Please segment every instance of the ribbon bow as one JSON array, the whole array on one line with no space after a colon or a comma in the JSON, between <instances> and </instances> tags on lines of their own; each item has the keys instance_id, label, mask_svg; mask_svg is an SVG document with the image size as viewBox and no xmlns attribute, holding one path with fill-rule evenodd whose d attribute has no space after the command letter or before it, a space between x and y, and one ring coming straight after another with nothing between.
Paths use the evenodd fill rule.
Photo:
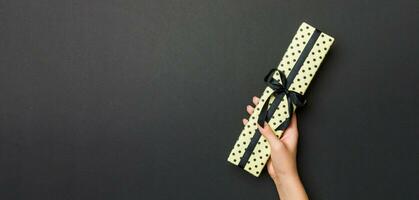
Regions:
<instances>
[{"instance_id":1,"label":"ribbon bow","mask_svg":"<svg viewBox=\"0 0 419 200\"><path fill-rule=\"evenodd\" d=\"M268 86L275 91L268 97L263 106L258 118L258 124L263 127L265 121L268 122L271 118L282 100L284 95L286 96L288 107L288 113L289 117L281 124L274 130L284 130L290 125L292 115L294 111L294 104L297 108L305 105L306 101L304 96L297 92L287 89L291 85L287 81L285 74L277 69L271 69L269 73L265 76L264 80ZM275 98L268 110L269 98L274 96ZM275 73L279 73L280 77L279 81L273 78Z\"/></svg>"}]
</instances>

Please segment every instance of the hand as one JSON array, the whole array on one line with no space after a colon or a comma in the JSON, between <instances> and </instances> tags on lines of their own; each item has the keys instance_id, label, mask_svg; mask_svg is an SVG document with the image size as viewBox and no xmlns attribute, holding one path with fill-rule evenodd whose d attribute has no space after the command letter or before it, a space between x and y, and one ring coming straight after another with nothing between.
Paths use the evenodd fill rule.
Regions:
<instances>
[{"instance_id":1,"label":"hand","mask_svg":"<svg viewBox=\"0 0 419 200\"><path fill-rule=\"evenodd\" d=\"M267 140L271 148L271 157L268 161L267 166L268 172L275 184L279 193L280 199L289 200L293 200L308 199L307 195L298 175L296 160L298 138L297 119L294 112L289 126L283 133L282 137L279 139L267 123L265 121L264 127L258 126L260 132ZM246 108L247 112L251 115L255 108L249 105ZM252 100L255 106L259 103L259 98L254 96ZM243 124L247 124L248 120L243 118Z\"/></svg>"}]
</instances>

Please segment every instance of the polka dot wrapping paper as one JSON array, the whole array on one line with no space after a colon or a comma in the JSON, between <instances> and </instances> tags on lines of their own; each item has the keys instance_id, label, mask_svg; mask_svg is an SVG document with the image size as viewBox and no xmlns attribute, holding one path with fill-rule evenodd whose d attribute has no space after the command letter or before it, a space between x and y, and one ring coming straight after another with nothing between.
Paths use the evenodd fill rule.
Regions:
<instances>
[{"instance_id":1,"label":"polka dot wrapping paper","mask_svg":"<svg viewBox=\"0 0 419 200\"><path fill-rule=\"evenodd\" d=\"M272 70L269 77L265 78L265 81L270 81L260 98L260 102L255 108L253 113L249 118L247 123L241 133L228 157L229 162L242 168L254 176L258 177L270 156L270 148L268 142L260 133L257 128L257 123L262 124L265 120L275 132L279 138L288 124L290 117L295 110L298 99L297 97L304 95L309 85L312 80L325 56L334 42L334 38L303 22L299 28L281 61L276 69Z\"/></svg>"}]
</instances>

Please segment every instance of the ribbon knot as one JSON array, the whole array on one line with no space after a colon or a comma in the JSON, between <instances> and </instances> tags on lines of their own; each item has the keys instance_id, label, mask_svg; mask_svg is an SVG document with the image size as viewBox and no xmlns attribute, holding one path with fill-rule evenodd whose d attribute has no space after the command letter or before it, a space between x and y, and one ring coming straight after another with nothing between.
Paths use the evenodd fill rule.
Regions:
<instances>
[{"instance_id":1,"label":"ribbon knot","mask_svg":"<svg viewBox=\"0 0 419 200\"><path fill-rule=\"evenodd\" d=\"M262 107L258 120L258 124L263 127L265 121L269 122L282 99L285 95L288 106L288 116L284 122L278 126L275 130L284 130L288 127L291 120L292 115L294 111L294 106L298 108L305 105L306 101L303 95L295 91L288 89L290 85L287 81L285 74L277 69L271 69L269 73L265 76L264 80L269 87L274 90L272 94L267 99ZM273 101L268 109L269 103L269 98L273 96L275 97L274 103ZM280 76L279 80L274 79L275 74Z\"/></svg>"}]
</instances>

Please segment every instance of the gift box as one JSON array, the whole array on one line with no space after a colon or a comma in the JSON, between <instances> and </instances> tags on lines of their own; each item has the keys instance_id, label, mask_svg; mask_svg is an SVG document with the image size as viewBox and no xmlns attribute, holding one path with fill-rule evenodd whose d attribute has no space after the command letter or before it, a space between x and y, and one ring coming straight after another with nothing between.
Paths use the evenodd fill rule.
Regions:
<instances>
[{"instance_id":1,"label":"gift box","mask_svg":"<svg viewBox=\"0 0 419 200\"><path fill-rule=\"evenodd\" d=\"M282 133L288 127L292 115L296 108L305 104L304 94L317 71L324 58L334 41L334 38L313 27L306 23L302 23L294 37L286 52L277 68L271 70L265 78L267 86L261 96L259 103L255 108L253 114L249 117L248 122L243 129L232 150L228 158L229 162L240 167L254 176L258 177L270 156L270 148L266 139L262 136L257 127L259 123L263 128L264 122L268 123L278 137L281 137Z\"/></svg>"}]
</instances>

